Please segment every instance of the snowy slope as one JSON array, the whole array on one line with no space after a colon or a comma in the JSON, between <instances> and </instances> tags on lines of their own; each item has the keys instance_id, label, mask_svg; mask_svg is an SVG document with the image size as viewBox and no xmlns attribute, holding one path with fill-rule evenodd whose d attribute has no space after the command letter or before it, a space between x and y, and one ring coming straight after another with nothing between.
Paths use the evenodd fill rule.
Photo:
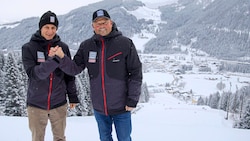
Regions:
<instances>
[{"instance_id":1,"label":"snowy slope","mask_svg":"<svg viewBox=\"0 0 250 141\"><path fill-rule=\"evenodd\" d=\"M134 141L168 141L166 140L176 141L238 141L240 137L240 141L248 141L250 137L249 130L236 129L232 128L232 121L223 119L227 113L212 109L205 106L201 106L189 105L174 98L170 95L165 93L154 93L149 103L140 104L141 109L132 115L133 128L133 132L132 136ZM87 117L71 117L67 118L67 127L66 131L67 141L79 141L83 140L90 141L98 141L98 134L95 120L93 116ZM31 135L28 126L27 117L0 117L0 128L1 134L0 139L4 141L31 141ZM52 141L52 137L50 125L48 125L46 132L46 137L45 141ZM117 140L114 133L114 141L118 141Z\"/></svg>"}]
</instances>

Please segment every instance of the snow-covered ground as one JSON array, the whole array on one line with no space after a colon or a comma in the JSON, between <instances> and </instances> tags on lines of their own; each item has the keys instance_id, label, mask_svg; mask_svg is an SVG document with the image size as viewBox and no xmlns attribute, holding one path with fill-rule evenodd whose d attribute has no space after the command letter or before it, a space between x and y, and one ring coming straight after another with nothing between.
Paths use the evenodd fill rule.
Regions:
<instances>
[{"instance_id":1,"label":"snow-covered ground","mask_svg":"<svg viewBox=\"0 0 250 141\"><path fill-rule=\"evenodd\" d=\"M250 130L236 129L232 128L232 121L223 119L227 113L202 106L188 105L179 101L168 94L162 93L156 93L149 103L140 104L141 109L132 115L133 123L133 132L132 136L134 141L164 141L168 140L175 141L185 141L183 140L192 141L239 141L249 141L250 135ZM93 141L98 141L98 134L95 120L93 116L87 117L67 117L67 127L66 131L67 141L78 141L82 140ZM27 117L0 117L0 122L1 140L6 141L31 141L31 135L28 128ZM46 137L45 141L52 141L52 137L50 125L47 126ZM117 141L116 136L113 140Z\"/></svg>"},{"instance_id":2,"label":"snow-covered ground","mask_svg":"<svg viewBox=\"0 0 250 141\"><path fill-rule=\"evenodd\" d=\"M132 137L134 141L165 141L169 140L174 141L201 141L249 141L250 135L250 130L238 129L232 128L233 122L231 119L225 120L226 113L220 110L212 109L206 106L198 106L186 103L186 102L178 100L162 88L161 84L169 79L159 79L168 76L161 73L155 73L148 73L144 74L144 81L148 83L151 97L149 103L140 103L138 106L139 109L132 115L133 129ZM67 127L66 131L67 141L79 141L83 140L90 141L98 141L98 132L95 120L93 116L86 117L67 117ZM4 141L31 141L31 134L28 127L28 119L25 117L8 117L2 116L0 119L0 131L1 133L0 138ZM46 137L45 141L52 141L52 135L50 125L49 123L46 130ZM157 93L153 93L152 89L161 89L164 91ZM211 91L210 87L203 87L204 90ZM117 140L114 132L114 141L118 141ZM198 87L193 86L194 90L196 88L202 89ZM206 86L205 80L203 85Z\"/></svg>"}]
</instances>

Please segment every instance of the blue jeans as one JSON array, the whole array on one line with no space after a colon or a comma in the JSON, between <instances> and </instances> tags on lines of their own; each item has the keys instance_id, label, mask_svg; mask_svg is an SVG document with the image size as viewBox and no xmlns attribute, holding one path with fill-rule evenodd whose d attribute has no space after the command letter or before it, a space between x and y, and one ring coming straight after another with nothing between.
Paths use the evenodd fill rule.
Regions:
<instances>
[{"instance_id":1,"label":"blue jeans","mask_svg":"<svg viewBox=\"0 0 250 141\"><path fill-rule=\"evenodd\" d=\"M111 115L107 116L100 113L94 110L95 119L96 119L98 126L99 133L100 139L102 141L113 141L112 136L112 124L114 123L115 128L118 141L132 141L131 138L132 125L131 122L131 112L121 113L123 114Z\"/></svg>"}]
</instances>

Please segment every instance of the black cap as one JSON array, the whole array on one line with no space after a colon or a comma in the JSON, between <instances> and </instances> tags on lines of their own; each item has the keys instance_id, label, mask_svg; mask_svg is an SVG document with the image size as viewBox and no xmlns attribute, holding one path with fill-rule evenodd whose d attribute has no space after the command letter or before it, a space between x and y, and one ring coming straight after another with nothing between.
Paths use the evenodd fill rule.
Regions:
<instances>
[{"instance_id":1,"label":"black cap","mask_svg":"<svg viewBox=\"0 0 250 141\"><path fill-rule=\"evenodd\" d=\"M59 25L58 20L56 14L50 11L46 11L48 12L44 13L40 19L39 25L39 29L41 29L44 25L48 24L52 24L56 26L58 29L58 23Z\"/></svg>"},{"instance_id":2,"label":"black cap","mask_svg":"<svg viewBox=\"0 0 250 141\"><path fill-rule=\"evenodd\" d=\"M107 11L103 9L100 9L98 10L93 13L93 17L92 20L93 22L99 18L103 17L104 18L110 19L110 16Z\"/></svg>"}]
</instances>

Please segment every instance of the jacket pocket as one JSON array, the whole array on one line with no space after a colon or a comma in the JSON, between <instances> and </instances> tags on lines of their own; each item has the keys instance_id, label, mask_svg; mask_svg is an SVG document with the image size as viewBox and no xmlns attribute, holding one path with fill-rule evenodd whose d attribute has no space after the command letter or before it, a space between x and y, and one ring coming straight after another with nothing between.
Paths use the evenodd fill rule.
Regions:
<instances>
[{"instance_id":1,"label":"jacket pocket","mask_svg":"<svg viewBox=\"0 0 250 141\"><path fill-rule=\"evenodd\" d=\"M122 54L122 52L119 52L115 54L107 58L109 59L106 60L112 60L113 63L118 62L121 60L118 58L122 58L120 57Z\"/></svg>"}]
</instances>

